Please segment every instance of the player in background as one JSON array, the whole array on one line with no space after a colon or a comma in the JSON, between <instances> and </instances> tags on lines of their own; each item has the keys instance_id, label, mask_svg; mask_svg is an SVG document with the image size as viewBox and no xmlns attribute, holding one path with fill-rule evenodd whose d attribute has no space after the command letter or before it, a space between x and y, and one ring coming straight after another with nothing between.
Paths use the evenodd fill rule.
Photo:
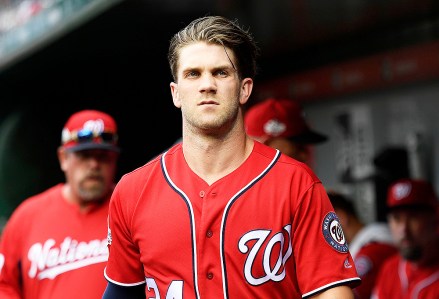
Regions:
<instances>
[{"instance_id":1,"label":"player in background","mask_svg":"<svg viewBox=\"0 0 439 299\"><path fill-rule=\"evenodd\" d=\"M23 201L12 214L5 227L0 242L0 299L96 299L101 298L107 282L102 276L108 256L107 239L107 225L108 203L115 184L115 176L119 153L117 127L113 118L106 113L94 110L84 110L75 113L69 117L62 131L61 144L57 151L60 167L65 176L65 181Z\"/></svg>"},{"instance_id":2,"label":"player in background","mask_svg":"<svg viewBox=\"0 0 439 299\"><path fill-rule=\"evenodd\" d=\"M354 260L357 271L362 281L361 285L353 290L357 299L370 299L371 293L380 268L385 260L396 253L397 249L395 245L387 223L381 222L373 222L366 224L361 220L354 205L352 199L340 193L330 190L328 194L330 200L338 217L348 244L349 250Z\"/></svg>"},{"instance_id":3,"label":"player in background","mask_svg":"<svg viewBox=\"0 0 439 299\"><path fill-rule=\"evenodd\" d=\"M387 200L388 214L388 221L391 232L400 252L387 260L382 267L379 273L372 297L376 299L428 299L439 298L439 203L433 187L429 182L423 180L401 179L391 184L388 190Z\"/></svg>"},{"instance_id":4,"label":"player in background","mask_svg":"<svg viewBox=\"0 0 439 299\"><path fill-rule=\"evenodd\" d=\"M247 134L256 140L279 150L283 153L297 160L308 164L308 166L312 166L311 156L312 152L312 146L326 142L329 137L310 128L306 121L300 104L295 100L283 98L269 98L248 108L245 114L244 118Z\"/></svg>"},{"instance_id":5,"label":"player in background","mask_svg":"<svg viewBox=\"0 0 439 299\"><path fill-rule=\"evenodd\" d=\"M256 69L257 47L250 33L239 26L237 22L218 16L207 16L196 19L172 37L168 54L173 80L170 84L173 104L182 111L182 141L143 166L123 176L116 186L110 202L109 219L109 259L105 270L108 286L103 298L182 298L186 299L205 298L353 298L352 288L360 282L337 218L321 182L308 167L270 147L255 141L246 135L243 117L243 107L251 95Z\"/></svg>"}]
</instances>

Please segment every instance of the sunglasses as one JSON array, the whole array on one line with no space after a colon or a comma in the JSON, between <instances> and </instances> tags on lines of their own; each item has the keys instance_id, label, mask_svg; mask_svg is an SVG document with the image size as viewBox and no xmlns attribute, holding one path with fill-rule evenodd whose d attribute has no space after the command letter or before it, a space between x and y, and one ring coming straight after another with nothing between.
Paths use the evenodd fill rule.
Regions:
<instances>
[{"instance_id":1,"label":"sunglasses","mask_svg":"<svg viewBox=\"0 0 439 299\"><path fill-rule=\"evenodd\" d=\"M74 141L80 143L88 142L93 141L97 139L101 140L102 142L111 143L116 143L118 139L118 135L116 133L108 132L97 132L92 130L86 129L81 129L83 130L75 131L71 131L69 141Z\"/></svg>"}]
</instances>

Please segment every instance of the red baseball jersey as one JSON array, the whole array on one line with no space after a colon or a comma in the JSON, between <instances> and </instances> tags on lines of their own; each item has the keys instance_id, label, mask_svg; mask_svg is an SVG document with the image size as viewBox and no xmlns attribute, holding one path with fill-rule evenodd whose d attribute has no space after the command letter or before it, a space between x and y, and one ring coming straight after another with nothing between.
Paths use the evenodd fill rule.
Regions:
<instances>
[{"instance_id":1,"label":"red baseball jersey","mask_svg":"<svg viewBox=\"0 0 439 299\"><path fill-rule=\"evenodd\" d=\"M354 289L354 291L357 297L355 298L364 299L369 299L380 269L385 260L398 252L396 247L392 245L380 242L372 242L367 244L362 247L354 258L355 265L362 282L361 285Z\"/></svg>"},{"instance_id":2,"label":"red baseball jersey","mask_svg":"<svg viewBox=\"0 0 439 299\"><path fill-rule=\"evenodd\" d=\"M378 275L375 287L371 298L378 299L434 299L439 298L439 264L437 263L428 267L418 267L402 259L400 255L396 254L387 260L383 265Z\"/></svg>"},{"instance_id":3,"label":"red baseball jersey","mask_svg":"<svg viewBox=\"0 0 439 299\"><path fill-rule=\"evenodd\" d=\"M146 283L146 298L305 298L331 287L344 284L357 285L360 281L337 217L333 210L322 184L307 166L261 143L255 142L252 153L240 167L211 185L207 184L188 167L183 154L181 144L175 145L167 152L134 171L123 176L117 185L110 203L108 235L110 254L104 275L109 281L122 286L131 286Z\"/></svg>"},{"instance_id":4,"label":"red baseball jersey","mask_svg":"<svg viewBox=\"0 0 439 299\"><path fill-rule=\"evenodd\" d=\"M68 203L62 196L62 183L26 200L14 211L4 229L0 245L0 299L75 299L80 298L95 299L102 298L107 282L103 276L105 265L108 258L107 231L108 202L98 205L85 214L79 211L79 207Z\"/></svg>"},{"instance_id":5,"label":"red baseball jersey","mask_svg":"<svg viewBox=\"0 0 439 299\"><path fill-rule=\"evenodd\" d=\"M349 244L349 250L354 260L357 272L361 279L361 285L354 289L355 294L357 299L370 299L371 294L379 271L384 261L391 256L398 252L397 248L394 244L392 236L387 223L376 222L374 223L370 223L363 227L354 237Z\"/></svg>"}]
</instances>

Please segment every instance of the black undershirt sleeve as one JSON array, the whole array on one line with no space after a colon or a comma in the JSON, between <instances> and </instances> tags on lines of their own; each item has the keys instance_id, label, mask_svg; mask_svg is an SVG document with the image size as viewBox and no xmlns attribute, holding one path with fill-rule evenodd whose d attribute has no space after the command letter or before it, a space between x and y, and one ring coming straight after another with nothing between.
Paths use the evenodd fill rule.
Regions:
<instances>
[{"instance_id":1,"label":"black undershirt sleeve","mask_svg":"<svg viewBox=\"0 0 439 299\"><path fill-rule=\"evenodd\" d=\"M145 293L145 284L140 284L142 285L128 287L120 286L110 282L108 282L106 289L103 295L102 299L144 299L146 298Z\"/></svg>"}]
</instances>

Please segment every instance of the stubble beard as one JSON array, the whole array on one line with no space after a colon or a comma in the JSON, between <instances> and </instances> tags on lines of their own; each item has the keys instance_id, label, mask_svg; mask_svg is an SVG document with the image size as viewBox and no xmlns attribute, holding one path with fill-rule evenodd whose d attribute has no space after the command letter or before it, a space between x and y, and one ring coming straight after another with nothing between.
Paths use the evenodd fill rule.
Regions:
<instances>
[{"instance_id":1,"label":"stubble beard","mask_svg":"<svg viewBox=\"0 0 439 299\"><path fill-rule=\"evenodd\" d=\"M78 191L80 197L82 198L83 202L95 202L103 200L106 194L105 185L105 184L103 180L98 180L100 181L96 181L91 184L87 185L88 182L83 182L79 184Z\"/></svg>"},{"instance_id":2,"label":"stubble beard","mask_svg":"<svg viewBox=\"0 0 439 299\"><path fill-rule=\"evenodd\" d=\"M200 117L200 115L196 113L187 113L182 106L182 113L185 120L188 126L193 132L197 132L201 131L204 133L221 134L221 132L227 132L229 127L234 123L235 123L238 116L239 110L239 94L236 97L235 105L231 106L228 106L227 110L223 110L220 114L213 117Z\"/></svg>"}]
</instances>

